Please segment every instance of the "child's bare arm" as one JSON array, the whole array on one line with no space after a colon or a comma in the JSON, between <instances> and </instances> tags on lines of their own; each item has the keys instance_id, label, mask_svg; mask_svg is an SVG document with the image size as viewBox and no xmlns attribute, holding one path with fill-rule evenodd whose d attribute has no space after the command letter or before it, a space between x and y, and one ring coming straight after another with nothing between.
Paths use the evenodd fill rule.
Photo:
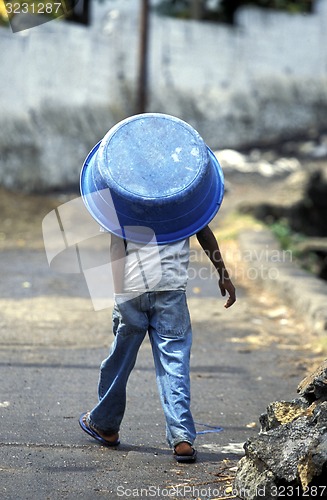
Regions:
<instances>
[{"instance_id":1,"label":"child's bare arm","mask_svg":"<svg viewBox=\"0 0 327 500\"><path fill-rule=\"evenodd\" d=\"M222 295L225 296L227 291L229 296L225 304L225 308L232 306L236 300L236 295L235 288L230 278L222 257L220 251L216 238L210 228L207 226L201 230L197 234L197 238L202 248L215 267L219 275L219 287Z\"/></svg>"},{"instance_id":2,"label":"child's bare arm","mask_svg":"<svg viewBox=\"0 0 327 500\"><path fill-rule=\"evenodd\" d=\"M124 240L112 234L111 236L110 251L111 265L113 278L114 288L115 293L124 293L124 280L125 260L126 252Z\"/></svg>"}]
</instances>

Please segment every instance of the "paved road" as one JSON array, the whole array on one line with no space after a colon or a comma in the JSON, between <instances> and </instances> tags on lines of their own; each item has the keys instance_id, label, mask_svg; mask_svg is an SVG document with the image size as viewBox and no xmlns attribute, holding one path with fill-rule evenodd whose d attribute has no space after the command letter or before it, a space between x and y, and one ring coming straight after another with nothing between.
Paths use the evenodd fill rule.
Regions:
<instances>
[{"instance_id":1,"label":"paved road","mask_svg":"<svg viewBox=\"0 0 327 500\"><path fill-rule=\"evenodd\" d=\"M165 441L163 416L157 394L149 342L145 340L128 387L128 406L121 433L122 444L118 450L104 449L79 429L77 417L95 403L99 364L106 354L111 340L109 309L94 312L83 276L59 274L49 269L43 249L17 248L2 250L0 265L0 322L1 330L0 359L1 381L0 497L4 500L76 499L159 498L171 497L203 500L225 496L224 490L242 453L241 443L258 431L258 417L272 400L293 398L298 384L306 370L302 362L306 354L301 345L303 330L290 310L266 293L257 293L252 283L241 280L238 284L238 300L231 310L225 310L214 279L192 279L188 292L194 331L194 340L191 373L194 417L197 423L199 460L195 465L181 465L174 462Z\"/></svg>"}]
</instances>

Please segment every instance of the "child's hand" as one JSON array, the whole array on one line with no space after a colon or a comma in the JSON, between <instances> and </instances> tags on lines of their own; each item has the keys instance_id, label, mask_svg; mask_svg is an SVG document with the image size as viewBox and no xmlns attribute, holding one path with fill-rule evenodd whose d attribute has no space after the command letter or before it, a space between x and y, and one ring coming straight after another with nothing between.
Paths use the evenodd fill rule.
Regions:
<instances>
[{"instance_id":1,"label":"child's hand","mask_svg":"<svg viewBox=\"0 0 327 500\"><path fill-rule=\"evenodd\" d=\"M230 278L226 278L220 279L219 280L219 286L222 296L226 296L226 291L229 295L229 296L225 304L224 305L225 308L228 308L234 304L236 300L236 293L235 288Z\"/></svg>"}]
</instances>

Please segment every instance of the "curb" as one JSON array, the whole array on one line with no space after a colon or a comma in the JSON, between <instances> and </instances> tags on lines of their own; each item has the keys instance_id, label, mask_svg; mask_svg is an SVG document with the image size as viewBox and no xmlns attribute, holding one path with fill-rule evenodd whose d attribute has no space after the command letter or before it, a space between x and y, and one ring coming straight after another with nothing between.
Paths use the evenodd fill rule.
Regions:
<instances>
[{"instance_id":1,"label":"curb","mask_svg":"<svg viewBox=\"0 0 327 500\"><path fill-rule=\"evenodd\" d=\"M300 317L302 317L311 331L322 336L327 334L327 283L319 279L302 269L292 261L292 251L283 251L270 231L265 229L257 231L244 231L239 234L239 239L240 249L242 257L255 272L255 278L263 288L267 289L276 294L292 307Z\"/></svg>"}]
</instances>

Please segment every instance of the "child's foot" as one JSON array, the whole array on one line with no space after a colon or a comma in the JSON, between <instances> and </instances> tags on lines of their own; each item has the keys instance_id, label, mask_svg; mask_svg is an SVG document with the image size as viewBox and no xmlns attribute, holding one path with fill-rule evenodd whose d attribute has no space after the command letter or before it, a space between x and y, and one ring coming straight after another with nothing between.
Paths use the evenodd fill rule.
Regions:
<instances>
[{"instance_id":1,"label":"child's foot","mask_svg":"<svg viewBox=\"0 0 327 500\"><path fill-rule=\"evenodd\" d=\"M197 453L195 449L187 442L181 442L176 445L174 449L174 457L176 461L181 462L195 462Z\"/></svg>"},{"instance_id":2,"label":"child's foot","mask_svg":"<svg viewBox=\"0 0 327 500\"><path fill-rule=\"evenodd\" d=\"M102 444L106 446L118 446L120 442L118 433L108 434L101 431L97 429L90 425L88 419L90 412L82 414L79 420L80 425L83 430L97 440Z\"/></svg>"}]
</instances>

